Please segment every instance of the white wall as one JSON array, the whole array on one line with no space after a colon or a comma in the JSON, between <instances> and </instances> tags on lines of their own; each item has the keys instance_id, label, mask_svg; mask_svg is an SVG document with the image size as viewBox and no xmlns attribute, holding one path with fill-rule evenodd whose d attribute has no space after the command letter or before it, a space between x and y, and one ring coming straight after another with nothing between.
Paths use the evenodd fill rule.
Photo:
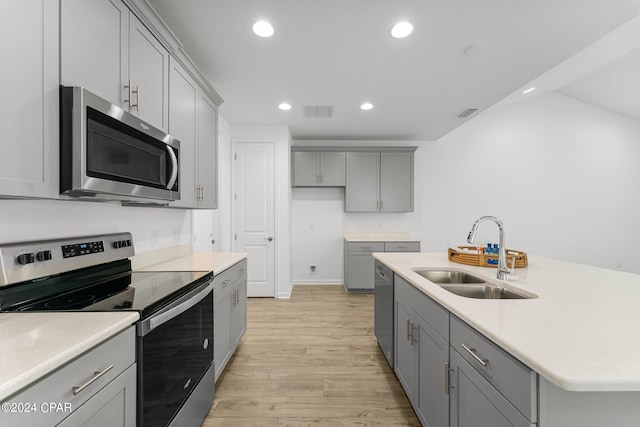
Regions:
<instances>
[{"instance_id":1,"label":"white wall","mask_svg":"<svg viewBox=\"0 0 640 427\"><path fill-rule=\"evenodd\" d=\"M141 207L125 207L112 203L42 200L0 200L0 242L9 242L121 232L132 232L136 254L189 243L191 238L191 216L187 210Z\"/></svg>"},{"instance_id":2,"label":"white wall","mask_svg":"<svg viewBox=\"0 0 640 427\"><path fill-rule=\"evenodd\" d=\"M640 257L636 256L635 239L640 233L640 197L637 190L640 185L640 122L555 93L549 93L487 112L478 116L436 142L421 142L416 154L416 211L412 214L344 214L343 190L293 189L293 282L341 282L343 278L342 232L348 230L376 230L409 231L422 241L422 252L444 252L448 246L465 244L467 234L473 222L482 215L494 215L504 221L508 247L535 254L625 271L640 273ZM497 241L497 226L487 223L480 226L477 241ZM318 273L314 276L308 274L309 264L317 265Z\"/></svg>"},{"instance_id":3,"label":"white wall","mask_svg":"<svg viewBox=\"0 0 640 427\"><path fill-rule=\"evenodd\" d=\"M276 269L275 273L276 287L276 298L288 298L292 290L291 271L291 203L290 170L290 156L291 136L287 126L254 126L232 125L231 130L232 145L238 142L271 142L275 144L275 202L276 218L274 242L275 246L275 259ZM231 217L232 229L234 221Z\"/></svg>"},{"instance_id":4,"label":"white wall","mask_svg":"<svg viewBox=\"0 0 640 427\"><path fill-rule=\"evenodd\" d=\"M414 213L344 213L344 188L294 188L292 192L292 248L292 264L294 283L342 283L344 263L343 246L343 232L348 231L401 231L408 232L417 239L421 239L422 231L423 205L422 192L424 169L422 165L425 160L422 148L418 148L414 155L415 192ZM294 141L295 146L317 146L321 145L340 146L423 146L425 141ZM316 265L316 274L310 274L309 265Z\"/></svg>"},{"instance_id":5,"label":"white wall","mask_svg":"<svg viewBox=\"0 0 640 427\"><path fill-rule=\"evenodd\" d=\"M438 141L428 145L427 181L423 187L424 211L423 251L441 251L449 244L464 243L468 230L475 219L481 215L492 214L502 219L505 225L508 247L536 254L609 268L617 268L636 273L640 272L640 257L636 256L635 239L639 234L640 202L637 189L640 182L640 169L637 165L640 154L640 122L619 115L556 93L548 93L483 114ZM497 239L496 226L484 224L481 238Z\"/></svg>"}]
</instances>

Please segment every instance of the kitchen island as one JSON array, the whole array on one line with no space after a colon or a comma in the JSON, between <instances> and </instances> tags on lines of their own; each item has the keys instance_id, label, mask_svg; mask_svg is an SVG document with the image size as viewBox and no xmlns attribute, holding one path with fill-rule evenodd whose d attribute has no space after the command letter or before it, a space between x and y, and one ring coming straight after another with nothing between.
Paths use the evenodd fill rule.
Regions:
<instances>
[{"instance_id":1,"label":"kitchen island","mask_svg":"<svg viewBox=\"0 0 640 427\"><path fill-rule=\"evenodd\" d=\"M392 269L394 273L450 313L453 319L458 318L538 374L537 396L539 415L538 426L558 426L637 425L640 418L640 359L637 355L640 347L640 276L636 275L530 255L528 268L516 269L516 276L510 281L498 281L495 277L496 269L477 267L449 262L445 253L374 253L373 257ZM514 287L535 298L526 299L488 300L462 297L449 292L415 272L415 268L447 268L466 271L502 285L507 288Z\"/></svg>"}]
</instances>

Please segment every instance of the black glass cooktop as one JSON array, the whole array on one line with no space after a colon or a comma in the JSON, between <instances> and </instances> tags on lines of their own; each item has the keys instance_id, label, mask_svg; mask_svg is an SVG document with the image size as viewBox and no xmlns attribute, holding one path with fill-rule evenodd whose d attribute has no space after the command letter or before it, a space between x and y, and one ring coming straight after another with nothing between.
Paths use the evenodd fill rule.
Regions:
<instances>
[{"instance_id":1,"label":"black glass cooktop","mask_svg":"<svg viewBox=\"0 0 640 427\"><path fill-rule=\"evenodd\" d=\"M8 312L55 311L94 311L135 310L140 312L142 319L176 298L186 293L212 278L212 272L131 272L128 260L80 270L72 272L17 284L0 290L0 311Z\"/></svg>"}]
</instances>

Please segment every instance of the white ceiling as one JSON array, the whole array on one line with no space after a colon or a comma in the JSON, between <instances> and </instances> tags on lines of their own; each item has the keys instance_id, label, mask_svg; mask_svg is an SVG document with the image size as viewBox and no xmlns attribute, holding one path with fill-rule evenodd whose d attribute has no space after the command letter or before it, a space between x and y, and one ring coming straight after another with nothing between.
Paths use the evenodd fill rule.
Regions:
<instances>
[{"instance_id":1,"label":"white ceiling","mask_svg":"<svg viewBox=\"0 0 640 427\"><path fill-rule=\"evenodd\" d=\"M640 0L260 0L148 0L182 42L186 51L224 99L220 112L231 124L288 125L294 139L337 139L434 140L470 119L460 119L455 116L469 107L486 109L640 13ZM389 37L390 28L399 20L410 20L415 30L408 38L399 40ZM275 28L275 35L267 40L252 34L251 27L257 19L268 19ZM334 106L333 118L303 118L303 106ZM465 47L481 43L485 48L475 55L465 55ZM293 110L284 112L276 108L282 100L293 104ZM374 103L372 111L361 111L358 106L365 101Z\"/></svg>"},{"instance_id":2,"label":"white ceiling","mask_svg":"<svg viewBox=\"0 0 640 427\"><path fill-rule=\"evenodd\" d=\"M565 86L557 91L563 94L580 100L635 119L640 121L640 49L637 49Z\"/></svg>"}]
</instances>

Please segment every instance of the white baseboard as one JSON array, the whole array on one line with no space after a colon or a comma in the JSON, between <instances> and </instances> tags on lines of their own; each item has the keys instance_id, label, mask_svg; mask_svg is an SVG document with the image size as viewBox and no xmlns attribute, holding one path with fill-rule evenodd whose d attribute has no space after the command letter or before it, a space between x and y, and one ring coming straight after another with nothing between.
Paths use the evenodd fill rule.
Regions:
<instances>
[{"instance_id":1,"label":"white baseboard","mask_svg":"<svg viewBox=\"0 0 640 427\"><path fill-rule=\"evenodd\" d=\"M294 280L294 285L343 285L343 281L339 280Z\"/></svg>"}]
</instances>

